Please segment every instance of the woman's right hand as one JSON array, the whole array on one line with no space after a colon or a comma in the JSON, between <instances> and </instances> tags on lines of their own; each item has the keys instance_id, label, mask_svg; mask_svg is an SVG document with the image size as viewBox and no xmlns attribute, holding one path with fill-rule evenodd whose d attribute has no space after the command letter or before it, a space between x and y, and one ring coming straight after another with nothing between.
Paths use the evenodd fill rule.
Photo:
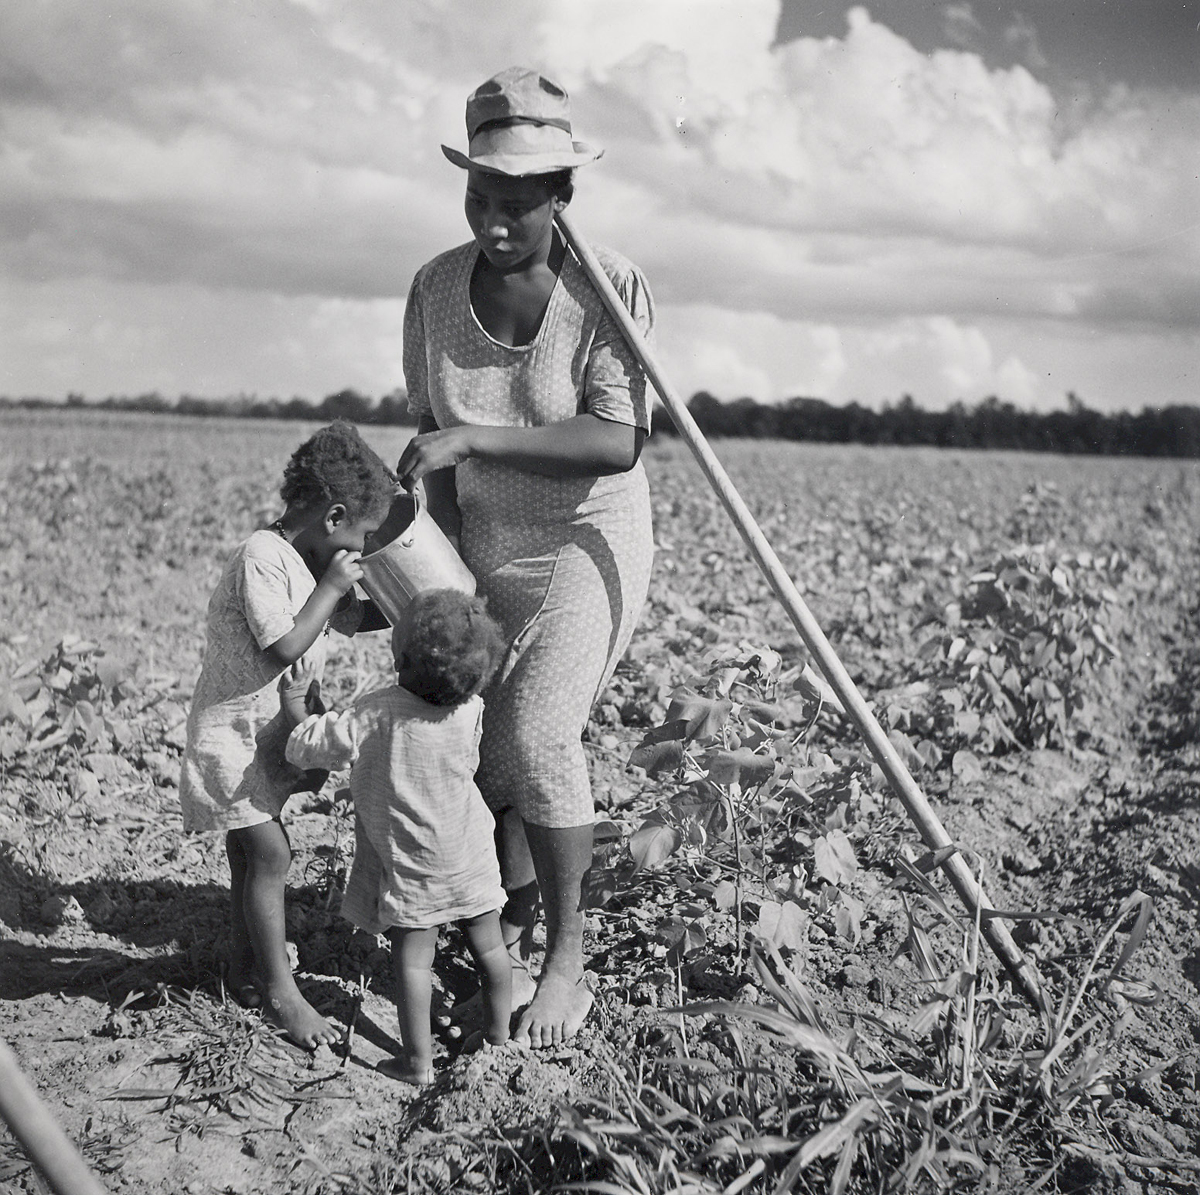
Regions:
<instances>
[{"instance_id":1,"label":"woman's right hand","mask_svg":"<svg viewBox=\"0 0 1200 1195\"><path fill-rule=\"evenodd\" d=\"M332 558L321 579L321 583L336 591L340 596L350 590L356 582L362 579L364 572L359 562L362 553L340 549Z\"/></svg>"},{"instance_id":2,"label":"woman's right hand","mask_svg":"<svg viewBox=\"0 0 1200 1195\"><path fill-rule=\"evenodd\" d=\"M427 474L455 466L472 455L472 427L466 425L418 434L412 439L402 454L396 468L397 477L402 485L411 492L417 483Z\"/></svg>"}]
</instances>

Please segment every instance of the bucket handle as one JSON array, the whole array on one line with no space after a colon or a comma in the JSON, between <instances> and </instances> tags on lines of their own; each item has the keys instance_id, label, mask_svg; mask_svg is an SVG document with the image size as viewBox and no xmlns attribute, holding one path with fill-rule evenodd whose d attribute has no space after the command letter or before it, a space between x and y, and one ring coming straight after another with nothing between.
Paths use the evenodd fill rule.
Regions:
<instances>
[{"instance_id":1,"label":"bucket handle","mask_svg":"<svg viewBox=\"0 0 1200 1195\"><path fill-rule=\"evenodd\" d=\"M402 549L411 549L414 543L417 529L417 522L421 509L421 488L418 484L408 493L414 503L413 519L408 528L399 536L397 541Z\"/></svg>"}]
</instances>

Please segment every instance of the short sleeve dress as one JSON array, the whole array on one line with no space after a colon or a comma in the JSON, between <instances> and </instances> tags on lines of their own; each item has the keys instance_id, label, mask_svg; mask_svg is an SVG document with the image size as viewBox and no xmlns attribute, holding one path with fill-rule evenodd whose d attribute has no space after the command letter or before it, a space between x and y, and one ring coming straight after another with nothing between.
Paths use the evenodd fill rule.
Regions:
<instances>
[{"instance_id":1,"label":"short sleeve dress","mask_svg":"<svg viewBox=\"0 0 1200 1195\"><path fill-rule=\"evenodd\" d=\"M299 768L351 768L350 787L355 809L356 849L342 904L342 915L367 932L380 933L394 927L427 928L501 909L505 900L494 843L494 820L474 782L483 711L482 699L474 697L456 707L436 706L397 685L365 696L346 711L309 717L292 732L285 754Z\"/></svg>"},{"instance_id":2,"label":"short sleeve dress","mask_svg":"<svg viewBox=\"0 0 1200 1195\"><path fill-rule=\"evenodd\" d=\"M471 458L456 467L462 554L512 646L487 693L478 783L492 810L515 807L526 822L555 829L591 823L594 811L581 736L590 711L628 645L647 593L653 546L648 486L640 462L627 472L607 476L551 478ZM531 344L509 347L488 336L472 310L468 288L479 250L472 242L439 256L417 272L405 315L404 366L410 407L416 415L431 414L441 429L464 424L536 427L587 414L649 430L650 416L646 378L577 259L568 251L539 329ZM641 271L618 254L598 248L597 256L640 327L649 334L653 323L653 302Z\"/></svg>"},{"instance_id":3,"label":"short sleeve dress","mask_svg":"<svg viewBox=\"0 0 1200 1195\"><path fill-rule=\"evenodd\" d=\"M181 770L179 791L186 831L237 830L277 818L301 774L283 758L290 727L281 712L277 684L284 667L264 650L292 630L295 619L317 584L297 549L273 530L254 531L230 556L208 605L204 656L187 723L187 742ZM323 671L327 639L321 634L304 656L318 676ZM330 623L351 634L361 619L361 605L357 602Z\"/></svg>"}]
</instances>

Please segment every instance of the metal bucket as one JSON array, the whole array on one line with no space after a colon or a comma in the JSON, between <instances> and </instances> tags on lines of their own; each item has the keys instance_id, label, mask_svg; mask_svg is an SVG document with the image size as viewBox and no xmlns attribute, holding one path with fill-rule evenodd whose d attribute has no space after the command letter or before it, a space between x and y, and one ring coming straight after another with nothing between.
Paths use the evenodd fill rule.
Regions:
<instances>
[{"instance_id":1,"label":"metal bucket","mask_svg":"<svg viewBox=\"0 0 1200 1195\"><path fill-rule=\"evenodd\" d=\"M394 500L387 519L371 539L372 545L381 545L358 560L364 574L361 584L391 625L396 626L414 595L429 589L450 588L474 595L476 588L475 578L421 501L418 489L411 494L399 493Z\"/></svg>"}]
</instances>

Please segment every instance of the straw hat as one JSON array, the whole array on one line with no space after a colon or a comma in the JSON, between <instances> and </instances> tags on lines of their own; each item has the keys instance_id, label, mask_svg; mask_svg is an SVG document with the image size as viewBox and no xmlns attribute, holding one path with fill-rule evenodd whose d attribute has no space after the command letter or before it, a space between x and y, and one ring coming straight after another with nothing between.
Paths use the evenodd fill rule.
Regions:
<instances>
[{"instance_id":1,"label":"straw hat","mask_svg":"<svg viewBox=\"0 0 1200 1195\"><path fill-rule=\"evenodd\" d=\"M569 98L563 88L535 70L511 66L479 86L466 100L466 123L469 145L467 154L442 144L442 151L453 164L513 176L543 174L583 165L599 158L604 151L572 139Z\"/></svg>"}]
</instances>

